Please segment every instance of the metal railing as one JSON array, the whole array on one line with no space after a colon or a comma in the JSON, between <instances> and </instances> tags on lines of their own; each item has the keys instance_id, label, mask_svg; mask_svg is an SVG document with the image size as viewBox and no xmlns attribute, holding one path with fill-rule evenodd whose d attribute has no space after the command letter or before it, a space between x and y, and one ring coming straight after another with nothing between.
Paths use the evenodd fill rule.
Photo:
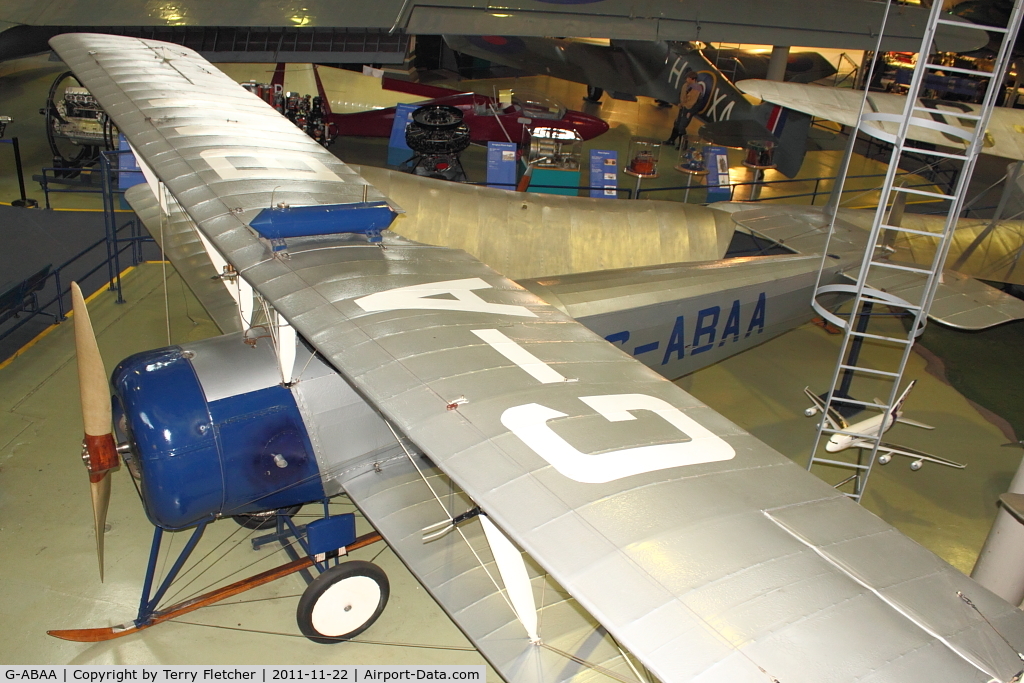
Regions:
<instances>
[{"instance_id":1,"label":"metal railing","mask_svg":"<svg viewBox=\"0 0 1024 683\"><path fill-rule=\"evenodd\" d=\"M14 316L20 321L0 333L0 340L4 339L39 315L49 316L56 323L63 322L70 307L65 302L65 297L70 297L70 283L65 286L63 271L102 245L110 245L111 240L105 235L50 271L43 283L47 283L52 277L55 294L47 301L31 310L21 311ZM134 266L141 262L141 241L152 238L142 237L138 219L133 217L116 229L114 233L121 233L128 229L128 237L118 238L119 246L119 255L130 250L131 264ZM109 256L85 273L78 276L78 280L85 280L93 275L109 264L111 260ZM110 291L117 290L119 302L122 302L119 279L111 278L109 282ZM48 310L56 306L56 312ZM44 284L43 289L49 286Z\"/></svg>"},{"instance_id":2,"label":"metal railing","mask_svg":"<svg viewBox=\"0 0 1024 683\"><path fill-rule=\"evenodd\" d=\"M835 181L835 176L821 176L823 177L785 179L755 182L754 181L730 183L730 192L729 201L770 201L808 197L812 197L810 205L814 205L816 200L819 195L827 196L832 192L832 188L822 189L821 184L826 181L830 183ZM814 182L813 190L806 192L766 197L756 196L752 198L737 198L737 188L749 187L754 188ZM681 185L677 186L652 188L641 188L637 194L638 200L643 195L656 192L679 191L698 191L705 188L698 185ZM880 187L843 190L844 193L865 193L877 191ZM885 178L884 174L849 175L848 178ZM935 182L927 182L914 185L905 185L910 188L935 186ZM902 172L898 176L920 175L915 172Z\"/></svg>"},{"instance_id":3,"label":"metal railing","mask_svg":"<svg viewBox=\"0 0 1024 683\"><path fill-rule=\"evenodd\" d=\"M64 286L63 271L103 245L106 249L106 257L85 273L78 275L78 280L84 281L106 266L107 270L108 291L117 293L116 303L124 303L121 280L121 256L129 251L131 265L136 267L143 259L142 250L144 242L152 242L153 238L143 233L140 220L132 213L130 219L118 226L115 196L123 196L124 190L117 188L120 170L111 165L111 159L131 152L114 150L100 153L100 168L44 168L41 183L46 199L46 208L50 210L49 193L60 193L100 194L103 202L104 236L52 270L44 281L53 278L55 294L45 303L30 310L19 311L14 317L19 318L19 322L0 333L0 340L4 339L40 314L50 317L57 323L64 321L68 310L64 299L70 292L70 284ZM54 172L99 174L99 187L83 187L60 189L47 188L47 171ZM57 311L48 310L55 306Z\"/></svg>"}]
</instances>

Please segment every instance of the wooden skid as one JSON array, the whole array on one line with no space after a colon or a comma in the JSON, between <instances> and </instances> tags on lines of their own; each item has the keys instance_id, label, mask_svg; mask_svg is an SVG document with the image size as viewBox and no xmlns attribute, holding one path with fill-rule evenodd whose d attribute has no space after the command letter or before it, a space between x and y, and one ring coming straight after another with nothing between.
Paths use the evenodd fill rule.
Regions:
<instances>
[{"instance_id":1,"label":"wooden skid","mask_svg":"<svg viewBox=\"0 0 1024 683\"><path fill-rule=\"evenodd\" d=\"M238 581L154 613L148 621L138 626L131 622L120 626L83 629L55 630L47 631L48 635L65 640L77 642L103 642L129 635L204 607L312 566L314 562L311 557L305 557ZM344 554L382 540L381 536L374 531L360 537L336 554Z\"/></svg>"}]
</instances>

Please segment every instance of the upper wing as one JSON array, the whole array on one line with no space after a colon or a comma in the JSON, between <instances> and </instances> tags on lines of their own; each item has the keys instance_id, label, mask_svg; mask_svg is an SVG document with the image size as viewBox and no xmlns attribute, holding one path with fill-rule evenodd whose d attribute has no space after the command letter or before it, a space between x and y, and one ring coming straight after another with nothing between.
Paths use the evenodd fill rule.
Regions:
<instances>
[{"instance_id":1,"label":"upper wing","mask_svg":"<svg viewBox=\"0 0 1024 683\"><path fill-rule=\"evenodd\" d=\"M1024 616L889 526L577 323L462 252L419 244L386 234L379 245L339 229L339 224L372 222L380 216L377 193L326 151L192 52L154 42L105 36L67 35L51 43L106 109L152 171L180 202L215 249L348 380L658 678L667 681L811 681L860 679L886 682L1007 681L1021 669L1012 643L1024 644ZM957 590L969 596L1002 636L961 603ZM268 240L265 234L318 229L321 234Z\"/></svg>"},{"instance_id":2,"label":"upper wing","mask_svg":"<svg viewBox=\"0 0 1024 683\"><path fill-rule=\"evenodd\" d=\"M860 91L791 83L754 80L745 80L736 84L740 89L763 100L852 127L857 125L862 96ZM983 153L1024 161L1024 111L996 107L993 111L984 141ZM973 129L975 122L956 114L980 115L980 106L966 103L918 99L918 106L932 110L931 119L938 123L969 131ZM913 139L941 146L961 148L965 146L962 138L935 129L912 126L908 135ZM901 115L907 102L904 96L882 93L870 93L865 111ZM863 132L883 138L895 136L899 123L873 121L862 125Z\"/></svg>"}]
</instances>

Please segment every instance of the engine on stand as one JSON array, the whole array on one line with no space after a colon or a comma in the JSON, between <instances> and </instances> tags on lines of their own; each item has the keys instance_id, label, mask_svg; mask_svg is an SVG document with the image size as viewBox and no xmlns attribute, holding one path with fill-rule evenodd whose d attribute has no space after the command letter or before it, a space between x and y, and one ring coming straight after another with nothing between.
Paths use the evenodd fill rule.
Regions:
<instances>
[{"instance_id":1,"label":"engine on stand","mask_svg":"<svg viewBox=\"0 0 1024 683\"><path fill-rule=\"evenodd\" d=\"M112 122L89 91L78 83L71 71L59 75L50 89L45 107L39 111L45 117L47 139L52 153L54 166L61 168L77 169L90 167L98 163L100 152L117 149L118 133ZM79 171L75 170L60 174L68 178L78 175Z\"/></svg>"},{"instance_id":2,"label":"engine on stand","mask_svg":"<svg viewBox=\"0 0 1024 683\"><path fill-rule=\"evenodd\" d=\"M468 180L458 155L470 145L470 130L463 120L463 113L457 108L444 105L429 105L416 109L412 114L412 119L405 131L406 144L416 153L400 166L399 170L417 175L460 182Z\"/></svg>"},{"instance_id":3,"label":"engine on stand","mask_svg":"<svg viewBox=\"0 0 1024 683\"><path fill-rule=\"evenodd\" d=\"M240 83L245 88L272 106L321 145L328 147L337 138L337 127L328 120L326 108L321 97L308 95L302 96L297 92L286 92L278 85L257 83L256 81Z\"/></svg>"}]
</instances>

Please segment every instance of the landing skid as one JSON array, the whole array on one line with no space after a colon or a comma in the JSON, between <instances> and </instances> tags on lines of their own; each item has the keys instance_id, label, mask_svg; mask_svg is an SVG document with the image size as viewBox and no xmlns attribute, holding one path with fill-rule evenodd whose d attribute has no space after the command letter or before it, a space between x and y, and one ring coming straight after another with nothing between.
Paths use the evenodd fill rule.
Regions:
<instances>
[{"instance_id":1,"label":"landing skid","mask_svg":"<svg viewBox=\"0 0 1024 683\"><path fill-rule=\"evenodd\" d=\"M139 616L133 621L119 626L84 629L54 630L47 631L48 635L65 640L77 642L103 642L130 635L286 576L302 571L309 577L307 570L313 566L325 572L328 561L382 540L381 536L375 532L362 535L340 548L325 550L310 546L305 539L299 538L301 547L307 554L303 557L295 557L288 563L157 611L156 606L196 546L208 522L203 522L197 527L155 595L150 597L154 572L163 530L157 527L154 532L153 548L141 599ZM285 542L279 519L277 532L258 539L261 545L274 540ZM305 529L297 529L288 519L286 523L290 528L287 533L301 534ZM290 555L296 555L295 550L290 550Z\"/></svg>"}]
</instances>

